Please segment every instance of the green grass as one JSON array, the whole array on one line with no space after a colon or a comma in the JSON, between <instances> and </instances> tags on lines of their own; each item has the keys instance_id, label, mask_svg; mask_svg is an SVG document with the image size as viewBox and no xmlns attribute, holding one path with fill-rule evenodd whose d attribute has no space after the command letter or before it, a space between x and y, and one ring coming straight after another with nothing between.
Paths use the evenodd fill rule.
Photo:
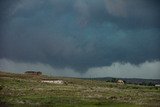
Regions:
<instances>
[{"instance_id":1,"label":"green grass","mask_svg":"<svg viewBox=\"0 0 160 107\"><path fill-rule=\"evenodd\" d=\"M19 74L15 74L0 72L0 101L2 106L6 106L5 105L18 107L25 106L23 107L34 106L41 107L45 106L49 106L76 107L129 107L137 107L141 106L156 107L160 106L160 88L155 87L151 86L144 86L128 84L123 85L119 85L115 83L105 82L106 81L87 80L83 80L74 78L70 78L39 76L32 76ZM61 79L67 82L68 84L59 85L46 83L42 83L39 81L43 78L48 78Z\"/></svg>"}]
</instances>

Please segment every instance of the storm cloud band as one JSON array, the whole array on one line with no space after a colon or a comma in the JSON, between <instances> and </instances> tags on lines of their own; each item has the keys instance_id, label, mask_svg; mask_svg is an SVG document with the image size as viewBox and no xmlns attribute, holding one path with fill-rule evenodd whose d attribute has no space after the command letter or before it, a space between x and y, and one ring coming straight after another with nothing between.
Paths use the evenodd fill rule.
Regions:
<instances>
[{"instance_id":1,"label":"storm cloud band","mask_svg":"<svg viewBox=\"0 0 160 107\"><path fill-rule=\"evenodd\" d=\"M160 21L159 6L160 2L157 0L148 1L144 0L83 0L34 0L1 0L0 7L0 59L4 58L19 62L40 63L48 64L53 67L58 68L69 68L74 69L77 71L87 71L87 69L94 67L108 66L115 62L128 62L132 64L138 64L146 62L144 61L160 60Z\"/></svg>"}]
</instances>

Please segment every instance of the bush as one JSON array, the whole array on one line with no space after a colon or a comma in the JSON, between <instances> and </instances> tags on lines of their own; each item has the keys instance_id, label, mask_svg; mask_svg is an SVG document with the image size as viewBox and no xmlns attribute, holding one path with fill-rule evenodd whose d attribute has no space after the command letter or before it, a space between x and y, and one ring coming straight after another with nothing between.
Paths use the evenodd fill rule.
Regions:
<instances>
[{"instance_id":1,"label":"bush","mask_svg":"<svg viewBox=\"0 0 160 107\"><path fill-rule=\"evenodd\" d=\"M5 87L2 85L0 85L0 91Z\"/></svg>"}]
</instances>

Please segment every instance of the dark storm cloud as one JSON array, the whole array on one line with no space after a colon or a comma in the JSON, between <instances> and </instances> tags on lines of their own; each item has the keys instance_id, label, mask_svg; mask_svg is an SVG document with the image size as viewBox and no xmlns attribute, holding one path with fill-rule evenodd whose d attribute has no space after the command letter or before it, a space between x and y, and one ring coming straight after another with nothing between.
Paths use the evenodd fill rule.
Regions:
<instances>
[{"instance_id":1,"label":"dark storm cloud","mask_svg":"<svg viewBox=\"0 0 160 107\"><path fill-rule=\"evenodd\" d=\"M0 51L0 58L5 58L10 59L15 61L26 62L31 62L33 63L38 62L50 64L51 66L59 68L67 67L82 71L87 69L91 67L96 67L109 65L116 61L123 62L128 62L138 64L148 60L160 60L160 53L159 49L160 43L160 27L159 20L160 16L159 11L159 4L158 0L147 1L147 0L100 0L38 0L30 1L32 0L1 0L0 13L0 22L3 23L0 27Z\"/></svg>"}]
</instances>

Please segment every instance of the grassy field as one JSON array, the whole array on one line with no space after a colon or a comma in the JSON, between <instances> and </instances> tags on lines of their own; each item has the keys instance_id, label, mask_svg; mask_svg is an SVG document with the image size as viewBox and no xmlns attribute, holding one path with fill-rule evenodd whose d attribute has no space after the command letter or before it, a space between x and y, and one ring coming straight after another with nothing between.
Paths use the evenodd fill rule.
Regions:
<instances>
[{"instance_id":1,"label":"grassy field","mask_svg":"<svg viewBox=\"0 0 160 107\"><path fill-rule=\"evenodd\" d=\"M89 80L85 80L73 78L69 78L41 76L34 76L22 74L14 74L10 73L0 72L0 107L11 107L9 106L18 107L22 107L20 106L26 107L30 106L43 107L45 106L50 107L54 107L58 106L63 107L114 107L147 107L159 107L160 105L160 87L146 86L134 85L130 84L120 85L113 83L103 81ZM66 82L68 84L60 84L42 83L41 81L43 78L60 79Z\"/></svg>"}]
</instances>

